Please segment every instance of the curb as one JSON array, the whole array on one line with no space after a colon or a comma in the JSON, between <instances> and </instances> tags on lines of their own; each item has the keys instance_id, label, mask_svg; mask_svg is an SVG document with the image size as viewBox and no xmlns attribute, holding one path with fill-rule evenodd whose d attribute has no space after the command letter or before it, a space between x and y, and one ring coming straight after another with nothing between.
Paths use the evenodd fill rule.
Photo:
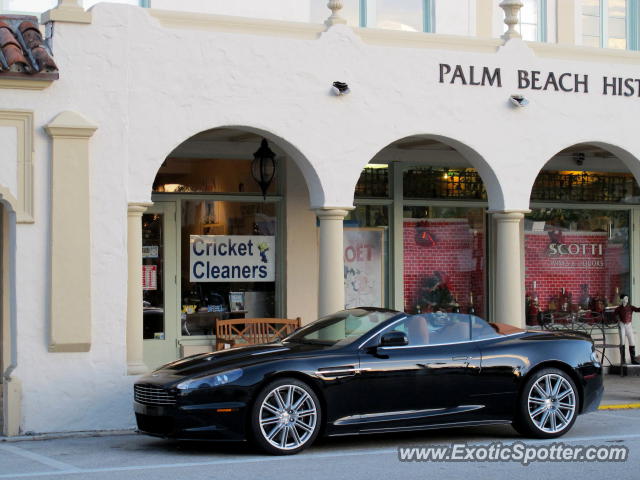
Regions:
<instances>
[{"instance_id":1,"label":"curb","mask_svg":"<svg viewBox=\"0 0 640 480\"><path fill-rule=\"evenodd\" d=\"M606 405L602 405L597 408L600 410L607 410L628 409L640 409L640 403L633 403L629 404L622 404Z\"/></svg>"},{"instance_id":2,"label":"curb","mask_svg":"<svg viewBox=\"0 0 640 480\"><path fill-rule=\"evenodd\" d=\"M0 444L27 441L31 441L52 440L70 438L84 438L93 437L114 436L137 435L137 431L133 429L129 430L112 430L90 431L79 431L67 432L47 433L12 436L10 437L0 436Z\"/></svg>"}]
</instances>

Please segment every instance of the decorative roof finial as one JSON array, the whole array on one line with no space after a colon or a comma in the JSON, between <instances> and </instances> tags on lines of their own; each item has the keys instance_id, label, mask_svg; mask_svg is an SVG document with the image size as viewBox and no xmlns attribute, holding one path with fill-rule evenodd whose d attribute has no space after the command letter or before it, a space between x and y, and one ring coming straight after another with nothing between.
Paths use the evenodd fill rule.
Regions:
<instances>
[{"instance_id":1,"label":"decorative roof finial","mask_svg":"<svg viewBox=\"0 0 640 480\"><path fill-rule=\"evenodd\" d=\"M515 38L522 38L521 34L514 28L519 22L519 11L524 5L521 0L504 0L498 5L504 10L505 14L504 23L508 26L508 30L501 37L506 41Z\"/></svg>"},{"instance_id":2,"label":"decorative roof finial","mask_svg":"<svg viewBox=\"0 0 640 480\"><path fill-rule=\"evenodd\" d=\"M343 0L329 0L327 7L332 11L332 15L325 21L325 24L330 27L337 24L345 24L347 23L346 19L342 18L338 12L343 8Z\"/></svg>"}]
</instances>

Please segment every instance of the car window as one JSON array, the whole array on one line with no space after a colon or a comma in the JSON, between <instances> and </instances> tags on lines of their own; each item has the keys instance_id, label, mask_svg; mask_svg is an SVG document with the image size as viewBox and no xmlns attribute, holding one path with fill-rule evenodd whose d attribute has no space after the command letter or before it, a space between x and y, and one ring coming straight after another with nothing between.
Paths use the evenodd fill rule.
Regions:
<instances>
[{"instance_id":1,"label":"car window","mask_svg":"<svg viewBox=\"0 0 640 480\"><path fill-rule=\"evenodd\" d=\"M471 339L476 340L495 338L500 337L496 330L483 319L474 315L470 315L471 327Z\"/></svg>"},{"instance_id":2,"label":"car window","mask_svg":"<svg viewBox=\"0 0 640 480\"><path fill-rule=\"evenodd\" d=\"M407 337L409 346L435 345L439 344L463 342L471 340L470 323L470 315L454 313L437 312L410 316L391 326L382 333L387 333L393 331L398 331L404 333Z\"/></svg>"},{"instance_id":3,"label":"car window","mask_svg":"<svg viewBox=\"0 0 640 480\"><path fill-rule=\"evenodd\" d=\"M398 314L398 312L382 310L372 310L355 308L330 315L308 325L295 332L283 341L318 344L330 346L346 345L352 342L387 320Z\"/></svg>"}]
</instances>

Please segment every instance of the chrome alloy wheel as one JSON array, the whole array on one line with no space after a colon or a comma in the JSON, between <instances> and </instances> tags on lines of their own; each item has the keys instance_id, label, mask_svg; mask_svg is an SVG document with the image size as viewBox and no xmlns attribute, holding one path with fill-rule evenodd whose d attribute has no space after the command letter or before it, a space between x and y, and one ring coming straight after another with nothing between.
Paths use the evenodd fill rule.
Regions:
<instances>
[{"instance_id":1,"label":"chrome alloy wheel","mask_svg":"<svg viewBox=\"0 0 640 480\"><path fill-rule=\"evenodd\" d=\"M563 376L556 374L547 374L540 377L532 386L528 395L528 411L530 418L536 427L540 430L547 433L556 433L565 429L571 422L576 412L576 395L573 387Z\"/></svg>"},{"instance_id":2,"label":"chrome alloy wheel","mask_svg":"<svg viewBox=\"0 0 640 480\"><path fill-rule=\"evenodd\" d=\"M266 441L276 448L284 450L293 450L305 444L314 433L318 418L317 408L313 399L306 391L295 385L283 385L275 388L267 394L260 407L259 418L260 429Z\"/></svg>"}]
</instances>

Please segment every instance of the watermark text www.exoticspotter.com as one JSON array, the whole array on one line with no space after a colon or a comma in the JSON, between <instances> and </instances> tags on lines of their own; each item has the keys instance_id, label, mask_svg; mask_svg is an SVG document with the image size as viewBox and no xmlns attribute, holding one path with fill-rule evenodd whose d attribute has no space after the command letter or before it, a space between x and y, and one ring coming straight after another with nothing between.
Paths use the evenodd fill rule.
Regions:
<instances>
[{"instance_id":1,"label":"watermark text www.exoticspotter.com","mask_svg":"<svg viewBox=\"0 0 640 480\"><path fill-rule=\"evenodd\" d=\"M480 444L472 445L465 443L457 443L426 446L398 447L398 459L402 462L518 462L525 466L535 462L623 462L628 459L629 451L628 447L617 445L570 445L559 442L551 444L539 445L528 445L522 442L517 442L506 444L495 442L487 445Z\"/></svg>"}]
</instances>

